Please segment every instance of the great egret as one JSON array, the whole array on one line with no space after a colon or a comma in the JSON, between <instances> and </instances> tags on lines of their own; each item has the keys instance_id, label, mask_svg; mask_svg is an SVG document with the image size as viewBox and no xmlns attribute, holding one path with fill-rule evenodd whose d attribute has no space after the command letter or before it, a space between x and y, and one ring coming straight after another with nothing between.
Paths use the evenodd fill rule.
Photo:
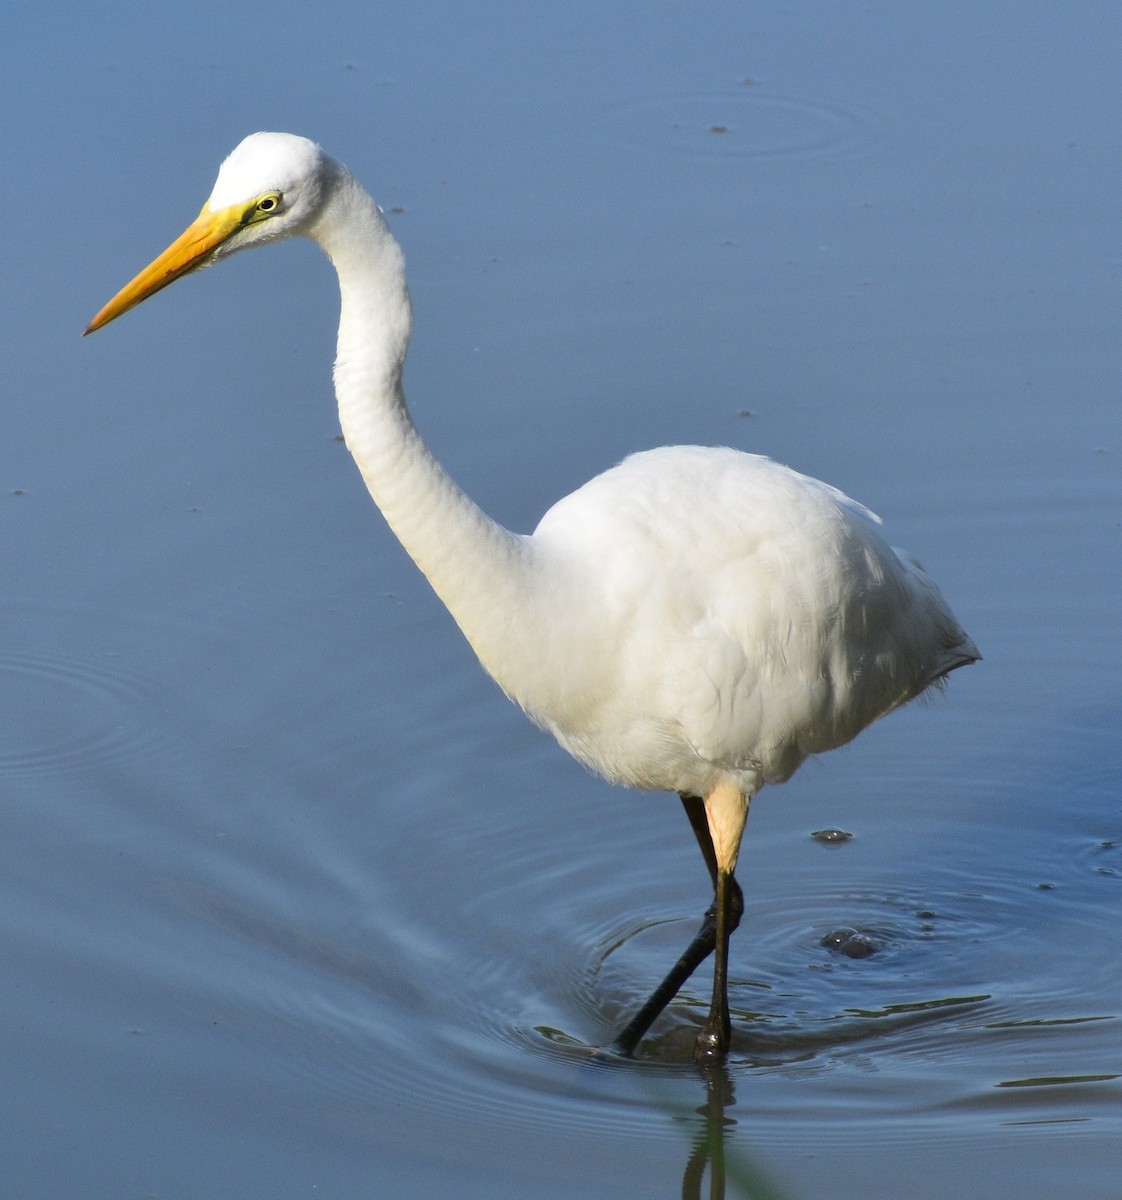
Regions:
<instances>
[{"instance_id":1,"label":"great egret","mask_svg":"<svg viewBox=\"0 0 1122 1200\"><path fill-rule=\"evenodd\" d=\"M786 781L807 756L841 746L874 721L980 656L933 583L913 558L888 546L873 514L835 489L766 459L731 449L676 446L634 454L552 506L531 536L511 533L484 514L444 471L416 431L403 398L402 371L412 324L403 257L376 203L346 169L310 140L288 134L258 133L246 138L222 164L211 196L190 228L95 315L86 332L96 330L174 280L236 251L297 235L309 237L327 253L339 276L341 307L334 381L344 439L376 504L501 688L582 763L615 783L679 793L712 879L714 899L693 942L614 1045L628 1055L692 972L715 949L712 1004L693 1051L698 1062L719 1059L728 1051L727 943L743 912L743 897L734 873L750 800L764 784Z\"/></svg>"}]
</instances>

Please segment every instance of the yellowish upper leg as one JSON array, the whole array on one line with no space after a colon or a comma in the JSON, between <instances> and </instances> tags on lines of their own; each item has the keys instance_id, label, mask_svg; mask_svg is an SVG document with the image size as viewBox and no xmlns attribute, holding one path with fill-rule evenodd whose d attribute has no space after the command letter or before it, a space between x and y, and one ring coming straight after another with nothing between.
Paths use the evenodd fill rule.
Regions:
<instances>
[{"instance_id":1,"label":"yellowish upper leg","mask_svg":"<svg viewBox=\"0 0 1122 1200\"><path fill-rule=\"evenodd\" d=\"M735 870L740 844L746 821L750 798L740 787L730 782L722 782L704 798L705 812L719 870L730 873Z\"/></svg>"}]
</instances>

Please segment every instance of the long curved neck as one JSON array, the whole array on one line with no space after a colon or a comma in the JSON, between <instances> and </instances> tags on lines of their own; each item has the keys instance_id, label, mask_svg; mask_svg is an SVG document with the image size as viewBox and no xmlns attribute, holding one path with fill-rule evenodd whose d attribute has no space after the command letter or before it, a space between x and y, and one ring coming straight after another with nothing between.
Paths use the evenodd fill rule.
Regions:
<instances>
[{"instance_id":1,"label":"long curved neck","mask_svg":"<svg viewBox=\"0 0 1122 1200\"><path fill-rule=\"evenodd\" d=\"M532 618L535 570L529 539L511 533L487 516L456 484L435 459L412 422L403 397L402 372L412 323L402 255L374 201L349 174L343 174L319 222L308 231L330 257L340 280L341 310L334 378L342 432L369 492L397 537L454 617L487 670L512 694L518 695L517 665L511 663L510 620Z\"/></svg>"}]
</instances>

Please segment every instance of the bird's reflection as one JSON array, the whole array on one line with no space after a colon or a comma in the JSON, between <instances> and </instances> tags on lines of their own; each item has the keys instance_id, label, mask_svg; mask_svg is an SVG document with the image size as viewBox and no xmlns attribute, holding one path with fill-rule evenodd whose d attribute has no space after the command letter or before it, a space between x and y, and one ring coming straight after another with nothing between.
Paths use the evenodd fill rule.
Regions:
<instances>
[{"instance_id":1,"label":"bird's reflection","mask_svg":"<svg viewBox=\"0 0 1122 1200\"><path fill-rule=\"evenodd\" d=\"M720 1063L698 1067L707 1092L705 1102L697 1111L702 1118L683 1175L681 1194L683 1200L701 1200L703 1193L702 1188L708 1166L708 1200L724 1200L726 1192L725 1151L724 1141L726 1129L736 1123L725 1111L736 1104L732 1076L724 1065Z\"/></svg>"}]
</instances>

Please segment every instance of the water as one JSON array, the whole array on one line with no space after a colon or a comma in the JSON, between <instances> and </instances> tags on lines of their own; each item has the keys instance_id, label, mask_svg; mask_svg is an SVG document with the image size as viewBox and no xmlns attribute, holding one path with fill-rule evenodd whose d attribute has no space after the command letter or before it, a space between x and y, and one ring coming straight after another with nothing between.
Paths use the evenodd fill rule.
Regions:
<instances>
[{"instance_id":1,"label":"water","mask_svg":"<svg viewBox=\"0 0 1122 1200\"><path fill-rule=\"evenodd\" d=\"M692 14L625 6L544 12L433 6L190 15L60 8L8 16L18 64L4 78L9 145L5 410L0 489L7 582L0 597L0 815L5 1193L20 1196L703 1196L722 1172L729 1197L1118 1196L1122 1102L1117 915L1122 902L1119 384L1118 21L1106 8L904 11L878 4ZM304 245L248 257L178 286L86 343L76 336L94 310L197 212L222 155L261 126L312 134L351 165L387 207L407 253L419 327L406 381L419 424L459 480L499 519L524 530L554 499L633 448L678 441L738 444L828 479L883 514L893 538L925 560L986 657L935 700L896 714L754 804L740 870L748 908L732 954L733 1051L726 1070L703 1078L687 1062L709 987L702 971L629 1063L596 1056L691 936L706 903L706 875L676 800L615 790L585 775L499 696L372 508L338 439L329 381L336 303L330 269Z\"/></svg>"}]
</instances>

